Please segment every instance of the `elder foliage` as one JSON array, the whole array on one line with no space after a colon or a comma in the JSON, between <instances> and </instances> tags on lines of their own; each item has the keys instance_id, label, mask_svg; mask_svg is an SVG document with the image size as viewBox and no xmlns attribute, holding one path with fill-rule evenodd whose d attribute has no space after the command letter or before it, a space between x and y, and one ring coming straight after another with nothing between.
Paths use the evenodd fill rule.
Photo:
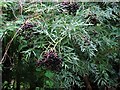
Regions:
<instances>
[{"instance_id":1,"label":"elder foliage","mask_svg":"<svg viewBox=\"0 0 120 90\"><path fill-rule=\"evenodd\" d=\"M71 89L78 88L92 88L96 90L96 88L111 87L120 88L120 27L120 3L82 3L72 4L65 4L70 6L64 6L64 4L57 3L27 3L27 2L23 4L22 9L19 7L18 3L14 2L2 2L2 20L0 32L2 43L2 56L6 51L7 46L8 50L2 63L3 79L3 84L2 88L5 89L11 90L23 88L26 89L30 88L31 90L47 88L67 88ZM9 42L13 39L12 43ZM10 43L10 48L8 46ZM39 64L43 63L43 65Z\"/></svg>"}]
</instances>

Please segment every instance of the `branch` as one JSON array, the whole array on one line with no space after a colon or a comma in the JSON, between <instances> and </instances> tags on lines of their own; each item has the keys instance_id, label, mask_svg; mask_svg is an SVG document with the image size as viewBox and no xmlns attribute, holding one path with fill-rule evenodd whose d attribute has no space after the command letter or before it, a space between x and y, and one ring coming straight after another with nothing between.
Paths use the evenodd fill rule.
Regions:
<instances>
[{"instance_id":1,"label":"branch","mask_svg":"<svg viewBox=\"0 0 120 90\"><path fill-rule=\"evenodd\" d=\"M85 74L83 77L84 80L86 84L87 88L87 90L92 90L92 88L89 81L88 77L89 76Z\"/></svg>"},{"instance_id":2,"label":"branch","mask_svg":"<svg viewBox=\"0 0 120 90\"><path fill-rule=\"evenodd\" d=\"M21 29L22 27L23 29L23 26L29 21L27 20L26 20L23 25L19 28L18 29L12 38L9 42L6 47L5 52L0 62L1 65L3 63L9 49L11 44L18 33Z\"/></svg>"}]
</instances>

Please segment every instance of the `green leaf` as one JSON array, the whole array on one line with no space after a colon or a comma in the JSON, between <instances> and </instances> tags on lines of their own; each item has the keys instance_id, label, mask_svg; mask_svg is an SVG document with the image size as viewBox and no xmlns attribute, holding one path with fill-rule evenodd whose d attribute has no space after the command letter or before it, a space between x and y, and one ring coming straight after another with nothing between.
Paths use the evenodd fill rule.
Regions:
<instances>
[{"instance_id":1,"label":"green leaf","mask_svg":"<svg viewBox=\"0 0 120 90\"><path fill-rule=\"evenodd\" d=\"M36 68L36 71L40 72L41 70L41 68Z\"/></svg>"},{"instance_id":2,"label":"green leaf","mask_svg":"<svg viewBox=\"0 0 120 90\"><path fill-rule=\"evenodd\" d=\"M47 79L46 84L50 87L54 86L53 85L53 82L48 80Z\"/></svg>"},{"instance_id":3,"label":"green leaf","mask_svg":"<svg viewBox=\"0 0 120 90\"><path fill-rule=\"evenodd\" d=\"M54 74L50 71L48 69L45 74L46 77L51 78L52 78Z\"/></svg>"}]
</instances>

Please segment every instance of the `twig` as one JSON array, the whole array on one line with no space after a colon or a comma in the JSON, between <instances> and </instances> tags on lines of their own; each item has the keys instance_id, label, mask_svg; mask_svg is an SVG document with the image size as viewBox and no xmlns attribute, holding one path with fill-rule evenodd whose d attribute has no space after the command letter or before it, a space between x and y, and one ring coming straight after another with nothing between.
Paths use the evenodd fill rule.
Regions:
<instances>
[{"instance_id":1,"label":"twig","mask_svg":"<svg viewBox=\"0 0 120 90\"><path fill-rule=\"evenodd\" d=\"M28 20L26 20L24 24L19 28L18 29L12 38L9 42L6 47L5 52L0 62L1 65L3 63L9 49L11 44L18 33L21 29L26 23Z\"/></svg>"},{"instance_id":2,"label":"twig","mask_svg":"<svg viewBox=\"0 0 120 90\"><path fill-rule=\"evenodd\" d=\"M89 81L88 76L86 73L83 78L86 84L87 88L87 90L92 90L92 88Z\"/></svg>"},{"instance_id":3,"label":"twig","mask_svg":"<svg viewBox=\"0 0 120 90\"><path fill-rule=\"evenodd\" d=\"M19 1L19 11L22 16L23 8L22 2L24 1L20 0Z\"/></svg>"}]
</instances>

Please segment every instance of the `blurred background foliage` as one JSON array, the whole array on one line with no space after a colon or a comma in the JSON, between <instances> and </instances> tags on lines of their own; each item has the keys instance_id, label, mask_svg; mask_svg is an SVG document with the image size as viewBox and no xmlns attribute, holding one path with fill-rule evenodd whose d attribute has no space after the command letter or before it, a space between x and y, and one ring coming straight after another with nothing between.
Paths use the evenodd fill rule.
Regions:
<instances>
[{"instance_id":1,"label":"blurred background foliage","mask_svg":"<svg viewBox=\"0 0 120 90\"><path fill-rule=\"evenodd\" d=\"M71 2L66 2L62 3L58 2L25 2L23 3L19 2L8 1L4 2L0 2L1 9L1 19L2 19L0 31L0 35L2 42L2 55L3 57L1 61L2 73L2 83L3 81L2 90L42 90L50 88L59 90L62 88L64 89L75 90L79 89L98 90L98 89L103 90L107 88L114 88L117 90L119 90L120 86L120 3L114 3L101 2L91 3L79 2L75 3ZM42 60L43 61L45 52L50 52L49 51L54 50L62 61L62 65L60 71L55 71L48 68L43 65L38 65ZM54 66L56 68L54 63L49 64ZM7 54L4 53L7 52Z\"/></svg>"}]
</instances>

